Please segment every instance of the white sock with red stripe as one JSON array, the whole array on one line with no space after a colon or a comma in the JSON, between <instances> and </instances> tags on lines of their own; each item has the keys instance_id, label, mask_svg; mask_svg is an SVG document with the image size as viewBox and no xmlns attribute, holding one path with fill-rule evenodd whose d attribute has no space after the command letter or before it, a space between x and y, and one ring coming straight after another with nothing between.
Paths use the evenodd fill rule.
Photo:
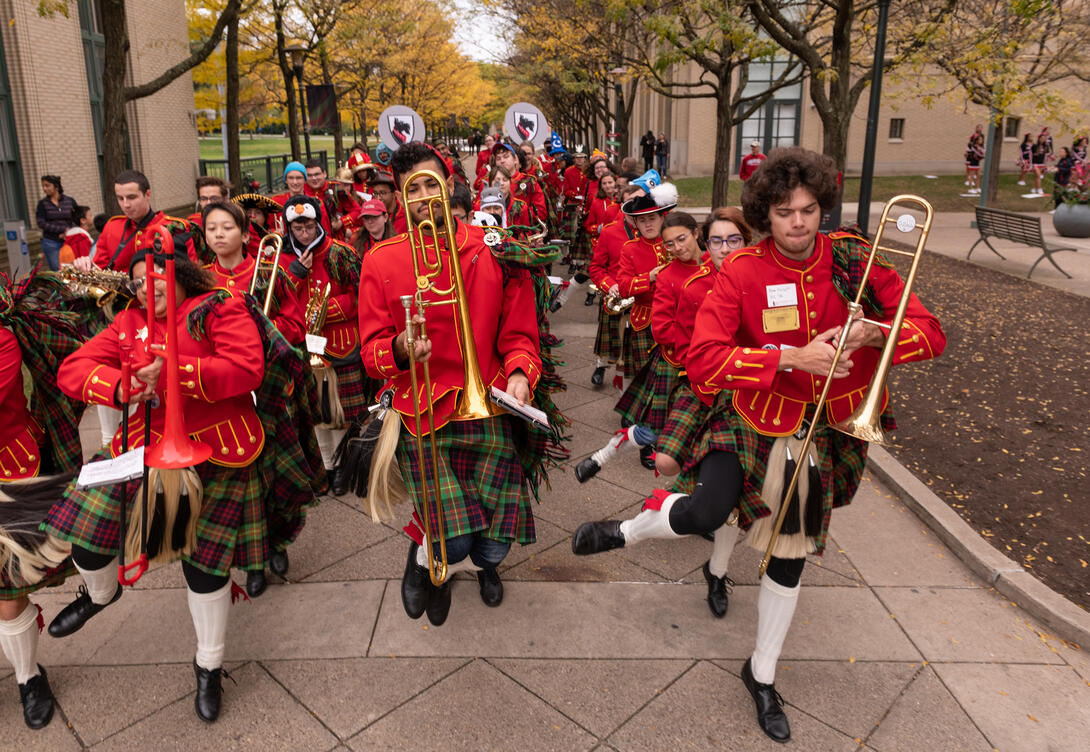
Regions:
<instances>
[{"instance_id":1,"label":"white sock with red stripe","mask_svg":"<svg viewBox=\"0 0 1090 752\"><path fill-rule=\"evenodd\" d=\"M207 670L213 670L221 667L224 655L228 616L231 603L231 583L218 590L202 595L191 590L187 591L189 608L197 637L197 647L195 659L197 665Z\"/></svg>"},{"instance_id":2,"label":"white sock with red stripe","mask_svg":"<svg viewBox=\"0 0 1090 752\"><path fill-rule=\"evenodd\" d=\"M87 592L92 602L98 605L107 605L116 593L120 585L117 578L118 559L115 557L105 568L94 570L86 570L76 565L77 569L83 578Z\"/></svg>"},{"instance_id":3,"label":"white sock with red stripe","mask_svg":"<svg viewBox=\"0 0 1090 752\"><path fill-rule=\"evenodd\" d=\"M678 493L668 494L661 489L657 489L655 493L645 501L644 509L635 517L620 524L620 531L624 537L626 545L647 539L658 538L679 538L683 536L673 531L669 521L669 514L672 507L677 500L687 495Z\"/></svg>"},{"instance_id":4,"label":"white sock with red stripe","mask_svg":"<svg viewBox=\"0 0 1090 752\"><path fill-rule=\"evenodd\" d=\"M727 572L729 561L739 534L739 529L737 525L724 525L715 531L712 553L709 562L709 572L717 578L724 578Z\"/></svg>"},{"instance_id":5,"label":"white sock with red stripe","mask_svg":"<svg viewBox=\"0 0 1090 752\"><path fill-rule=\"evenodd\" d=\"M24 684L31 678L39 674L39 670L36 656L39 634L39 627L37 621L38 609L32 602L14 619L6 621L0 620L0 647L15 671L17 683Z\"/></svg>"},{"instance_id":6,"label":"white sock with red stripe","mask_svg":"<svg viewBox=\"0 0 1090 752\"><path fill-rule=\"evenodd\" d=\"M758 600L758 624L756 644L751 660L751 668L755 680L762 684L773 684L776 666L783 644L792 621L799 594L800 586L789 588L775 582L766 574L761 579Z\"/></svg>"}]
</instances>

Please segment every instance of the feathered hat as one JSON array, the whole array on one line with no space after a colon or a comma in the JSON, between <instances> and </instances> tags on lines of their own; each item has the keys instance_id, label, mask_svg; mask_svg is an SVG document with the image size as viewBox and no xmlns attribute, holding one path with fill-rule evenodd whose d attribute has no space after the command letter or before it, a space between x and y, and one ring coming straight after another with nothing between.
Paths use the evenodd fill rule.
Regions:
<instances>
[{"instance_id":1,"label":"feathered hat","mask_svg":"<svg viewBox=\"0 0 1090 752\"><path fill-rule=\"evenodd\" d=\"M652 188L647 195L639 196L630 199L621 205L621 210L625 215L634 216L656 213L664 213L676 207L678 200L678 193L675 185L671 183L663 183Z\"/></svg>"}]
</instances>

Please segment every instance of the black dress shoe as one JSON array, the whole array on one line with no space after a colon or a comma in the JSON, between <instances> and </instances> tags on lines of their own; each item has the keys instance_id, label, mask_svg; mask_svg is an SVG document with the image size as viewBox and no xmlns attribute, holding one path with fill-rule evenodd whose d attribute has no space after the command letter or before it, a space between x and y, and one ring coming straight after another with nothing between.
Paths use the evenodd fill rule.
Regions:
<instances>
[{"instance_id":1,"label":"black dress shoe","mask_svg":"<svg viewBox=\"0 0 1090 752\"><path fill-rule=\"evenodd\" d=\"M197 683L197 689L195 699L195 712L201 720L210 723L216 721L220 712L222 692L222 668L210 670L200 667L194 659L193 665Z\"/></svg>"},{"instance_id":2,"label":"black dress shoe","mask_svg":"<svg viewBox=\"0 0 1090 752\"><path fill-rule=\"evenodd\" d=\"M647 469L654 470L656 466L655 463L655 448L652 446L645 446L640 448L640 459L641 465Z\"/></svg>"},{"instance_id":3,"label":"black dress shoe","mask_svg":"<svg viewBox=\"0 0 1090 752\"><path fill-rule=\"evenodd\" d=\"M726 577L716 577L710 571L709 562L704 563L702 570L708 585L707 601L710 609L717 618L724 618L728 609L728 594L729 590L728 581L732 587L733 583Z\"/></svg>"},{"instance_id":4,"label":"black dress shoe","mask_svg":"<svg viewBox=\"0 0 1090 752\"><path fill-rule=\"evenodd\" d=\"M496 607L500 605L503 599L504 591L503 584L499 577L496 568L482 569L477 574L481 597L485 605L491 607Z\"/></svg>"},{"instance_id":5,"label":"black dress shoe","mask_svg":"<svg viewBox=\"0 0 1090 752\"><path fill-rule=\"evenodd\" d=\"M597 366L593 372L590 380L593 386L601 386L604 381L604 374L606 370L606 366Z\"/></svg>"},{"instance_id":6,"label":"black dress shoe","mask_svg":"<svg viewBox=\"0 0 1090 752\"><path fill-rule=\"evenodd\" d=\"M334 496L342 496L346 494L348 490L348 474L343 468L339 467L330 472L330 483L329 481L330 493Z\"/></svg>"},{"instance_id":7,"label":"black dress shoe","mask_svg":"<svg viewBox=\"0 0 1090 752\"><path fill-rule=\"evenodd\" d=\"M584 483L588 480L596 475L601 469L601 465L591 457L586 457L576 467L574 471L577 479L580 483Z\"/></svg>"},{"instance_id":8,"label":"black dress shoe","mask_svg":"<svg viewBox=\"0 0 1090 752\"><path fill-rule=\"evenodd\" d=\"M266 590L267 582L264 570L248 570L246 576L245 591L250 598L255 598L259 596Z\"/></svg>"},{"instance_id":9,"label":"black dress shoe","mask_svg":"<svg viewBox=\"0 0 1090 752\"><path fill-rule=\"evenodd\" d=\"M30 678L25 684L19 684L20 700L23 706L24 721L30 729L40 729L48 725L54 714L54 696L48 681L45 669L39 664L39 674Z\"/></svg>"},{"instance_id":10,"label":"black dress shoe","mask_svg":"<svg viewBox=\"0 0 1090 752\"><path fill-rule=\"evenodd\" d=\"M441 626L446 620L449 613L451 602L451 583L449 579L441 585L432 588L430 597L427 604L426 611L429 622L434 626Z\"/></svg>"},{"instance_id":11,"label":"black dress shoe","mask_svg":"<svg viewBox=\"0 0 1090 752\"><path fill-rule=\"evenodd\" d=\"M588 292L584 304L587 308L588 307L594 306L596 302L596 293L592 292Z\"/></svg>"},{"instance_id":12,"label":"black dress shoe","mask_svg":"<svg viewBox=\"0 0 1090 752\"><path fill-rule=\"evenodd\" d=\"M428 569L416 563L417 553L420 546L414 542L410 546L406 565L401 585L401 595L404 609L411 619L417 619L423 615L428 606L432 590Z\"/></svg>"},{"instance_id":13,"label":"black dress shoe","mask_svg":"<svg viewBox=\"0 0 1090 752\"><path fill-rule=\"evenodd\" d=\"M121 597L122 588L119 584L114 595L108 603L101 605L93 603L84 585L79 586L79 596L59 612L50 624L48 630L51 636L59 638L67 636L77 631L91 618L107 606L115 602Z\"/></svg>"},{"instance_id":14,"label":"black dress shoe","mask_svg":"<svg viewBox=\"0 0 1090 752\"><path fill-rule=\"evenodd\" d=\"M620 521L612 520L582 523L573 536L572 543L572 552L577 555L588 555L624 547L625 540L620 530Z\"/></svg>"},{"instance_id":15,"label":"black dress shoe","mask_svg":"<svg viewBox=\"0 0 1090 752\"><path fill-rule=\"evenodd\" d=\"M753 676L751 666L751 658L743 666L741 677L745 686L755 701L757 716L760 727L772 739L777 742L787 742L790 738L790 728L785 714L783 710L783 699L772 684L762 684L757 682Z\"/></svg>"},{"instance_id":16,"label":"black dress shoe","mask_svg":"<svg viewBox=\"0 0 1090 752\"><path fill-rule=\"evenodd\" d=\"M282 578L286 577L289 567L289 559L286 551L275 551L270 555L269 564L269 568L273 573Z\"/></svg>"},{"instance_id":17,"label":"black dress shoe","mask_svg":"<svg viewBox=\"0 0 1090 752\"><path fill-rule=\"evenodd\" d=\"M549 313L555 313L560 310L563 304L559 299L554 299L552 303L550 304L549 309Z\"/></svg>"}]
</instances>

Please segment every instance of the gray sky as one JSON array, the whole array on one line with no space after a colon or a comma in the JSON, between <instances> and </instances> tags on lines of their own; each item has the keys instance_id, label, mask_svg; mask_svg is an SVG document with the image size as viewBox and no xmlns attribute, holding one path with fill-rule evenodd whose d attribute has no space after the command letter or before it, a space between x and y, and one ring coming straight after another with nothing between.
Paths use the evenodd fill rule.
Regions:
<instances>
[{"instance_id":1,"label":"gray sky","mask_svg":"<svg viewBox=\"0 0 1090 752\"><path fill-rule=\"evenodd\" d=\"M484 12L480 4L474 0L454 0L455 7L459 9L459 15L454 21L454 38L463 53L473 60L487 62L498 62L506 56L507 45L503 37L502 22Z\"/></svg>"}]
</instances>

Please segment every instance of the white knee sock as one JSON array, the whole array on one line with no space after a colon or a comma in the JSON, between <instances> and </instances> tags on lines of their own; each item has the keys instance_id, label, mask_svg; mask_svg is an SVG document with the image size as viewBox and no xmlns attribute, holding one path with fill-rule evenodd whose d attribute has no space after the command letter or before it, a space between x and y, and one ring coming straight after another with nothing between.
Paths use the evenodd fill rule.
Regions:
<instances>
[{"instance_id":1,"label":"white knee sock","mask_svg":"<svg viewBox=\"0 0 1090 752\"><path fill-rule=\"evenodd\" d=\"M314 429L325 469L333 469L334 464L333 459L336 449L346 433L347 429L327 429L318 427Z\"/></svg>"},{"instance_id":2,"label":"white knee sock","mask_svg":"<svg viewBox=\"0 0 1090 752\"><path fill-rule=\"evenodd\" d=\"M117 577L118 560L116 556L105 568L94 570L86 570L76 565L76 567L84 579L85 585L92 602L98 605L104 605L110 602L120 586Z\"/></svg>"},{"instance_id":3,"label":"white knee sock","mask_svg":"<svg viewBox=\"0 0 1090 752\"><path fill-rule=\"evenodd\" d=\"M225 650L225 642L230 601L231 586L229 582L222 589L206 594L199 594L187 589L188 603L197 638L196 662L198 666L207 670L213 670L221 667Z\"/></svg>"},{"instance_id":4,"label":"white knee sock","mask_svg":"<svg viewBox=\"0 0 1090 752\"><path fill-rule=\"evenodd\" d=\"M712 552L709 562L709 571L716 577L721 578L726 575L730 558L738 536L739 530L737 525L724 525L714 532L714 540Z\"/></svg>"},{"instance_id":5,"label":"white knee sock","mask_svg":"<svg viewBox=\"0 0 1090 752\"><path fill-rule=\"evenodd\" d=\"M103 405L97 405L97 414L99 420L103 447L111 442L119 427L122 414L120 410Z\"/></svg>"},{"instance_id":6,"label":"white knee sock","mask_svg":"<svg viewBox=\"0 0 1090 752\"><path fill-rule=\"evenodd\" d=\"M32 602L15 619L8 621L0 620L0 647L15 671L16 679L19 684L24 684L31 678L39 674L39 670L36 657L39 634L37 622L38 609Z\"/></svg>"},{"instance_id":7,"label":"white knee sock","mask_svg":"<svg viewBox=\"0 0 1090 752\"><path fill-rule=\"evenodd\" d=\"M797 604L800 587L788 588L775 582L766 574L761 579L758 600L758 624L756 645L750 661L754 679L763 684L774 684L775 668Z\"/></svg>"},{"instance_id":8,"label":"white knee sock","mask_svg":"<svg viewBox=\"0 0 1090 752\"><path fill-rule=\"evenodd\" d=\"M669 521L669 514L672 507L677 500L684 497L684 494L675 493L665 497L659 510L647 509L643 510L635 517L620 524L620 530L625 539L626 545L650 538L677 538L684 537L673 531Z\"/></svg>"},{"instance_id":9,"label":"white knee sock","mask_svg":"<svg viewBox=\"0 0 1090 752\"><path fill-rule=\"evenodd\" d=\"M595 364L596 368L600 368L605 366L600 356L596 356L595 360Z\"/></svg>"}]
</instances>

